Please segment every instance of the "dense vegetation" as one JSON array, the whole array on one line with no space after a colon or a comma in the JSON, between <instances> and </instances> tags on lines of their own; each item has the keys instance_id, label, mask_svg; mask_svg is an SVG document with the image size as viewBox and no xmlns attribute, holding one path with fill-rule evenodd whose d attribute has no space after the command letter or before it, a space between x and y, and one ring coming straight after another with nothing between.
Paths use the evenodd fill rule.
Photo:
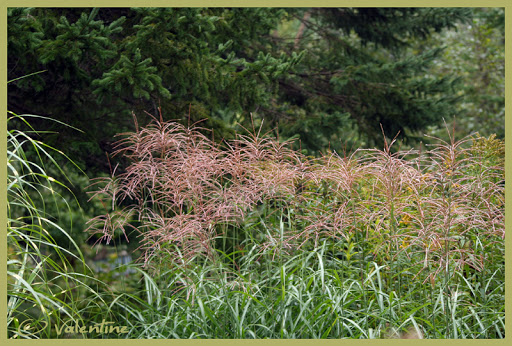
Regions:
<instances>
[{"instance_id":1,"label":"dense vegetation","mask_svg":"<svg viewBox=\"0 0 512 346\"><path fill-rule=\"evenodd\" d=\"M505 331L504 290L504 182L503 9L398 8L261 9L181 8L91 9L9 8L9 27L8 214L8 329L10 338L118 338L503 338ZM66 326L90 326L105 320L128 327L126 333L81 333Z\"/></svg>"}]
</instances>

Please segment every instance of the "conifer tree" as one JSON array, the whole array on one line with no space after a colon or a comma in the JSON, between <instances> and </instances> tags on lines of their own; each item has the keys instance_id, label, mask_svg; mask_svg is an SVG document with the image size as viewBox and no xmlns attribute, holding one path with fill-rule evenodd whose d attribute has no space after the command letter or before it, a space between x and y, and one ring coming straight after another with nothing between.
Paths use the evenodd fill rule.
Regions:
<instances>
[{"instance_id":1,"label":"conifer tree","mask_svg":"<svg viewBox=\"0 0 512 346\"><path fill-rule=\"evenodd\" d=\"M281 105L281 114L294 113L302 114L302 121L295 123L296 117L282 116L282 128L287 130L287 134L302 132L301 138L311 147L317 149L330 143L339 149L341 143L369 146L380 144L382 140L381 124L387 136L393 136L400 132L402 137L412 137L417 131L439 122L455 113L457 80L447 74L443 76L429 75L425 72L442 51L442 47L433 47L418 54L411 54L407 48L414 42L428 37L434 32L453 27L456 23L470 18L471 13L469 9L441 8L327 8L323 9L308 9L297 12L295 16L305 28L288 45L288 49L306 49L307 53L299 69L281 81L282 89L277 104ZM345 134L354 133L354 127L358 136L349 137Z\"/></svg>"},{"instance_id":2,"label":"conifer tree","mask_svg":"<svg viewBox=\"0 0 512 346\"><path fill-rule=\"evenodd\" d=\"M226 109L229 113L255 110L261 104L267 104L280 78L300 62L302 54L296 53L273 55L263 50L271 29L276 27L286 14L285 10L269 9L136 8L130 9L45 9L10 10L9 80L19 75L44 70L38 77L10 85L9 106L16 111L43 114L67 121L71 125L87 131L86 137L77 139L75 134L59 133L58 142L70 144L85 166L96 166L104 161L104 151L110 151L109 143L115 134L126 130L131 124L131 112L144 115L143 111L154 112L159 105L171 118L181 117L183 121L210 119L209 125L220 131L219 137L230 135L221 129L226 127L217 115ZM27 43L19 44L13 37L23 37Z\"/></svg>"},{"instance_id":3,"label":"conifer tree","mask_svg":"<svg viewBox=\"0 0 512 346\"><path fill-rule=\"evenodd\" d=\"M9 39L8 55L9 79L37 72L44 72L9 85L9 108L19 113L43 114L66 122L86 132L82 136L61 127L57 136L45 138L51 144L69 147L71 154L84 167L109 168L103 152L110 152L114 135L133 127L131 113L135 112L143 123L151 118L143 112L156 113L159 106L168 118L188 123L206 119L202 126L214 128L216 138L229 138L238 122L250 127L252 122L262 123L265 130L275 129L280 138L299 137L302 148L312 154L329 147L340 150L344 144L371 146L381 142L381 123L387 135L413 136L416 132L456 111L456 85L450 75L436 76L424 72L441 51L437 47L413 55L407 48L414 41L441 31L469 18L472 11L465 9L427 8L321 8L317 9L241 8L33 8L29 9L10 9L8 15Z\"/></svg>"}]
</instances>

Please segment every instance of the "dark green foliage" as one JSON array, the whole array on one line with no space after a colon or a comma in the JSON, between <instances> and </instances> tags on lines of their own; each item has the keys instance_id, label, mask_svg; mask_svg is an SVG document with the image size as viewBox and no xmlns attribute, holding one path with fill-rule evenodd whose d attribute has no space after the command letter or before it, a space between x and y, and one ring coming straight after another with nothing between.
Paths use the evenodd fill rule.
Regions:
<instances>
[{"instance_id":1,"label":"dark green foliage","mask_svg":"<svg viewBox=\"0 0 512 346\"><path fill-rule=\"evenodd\" d=\"M333 118L328 116L342 110L350 114L349 122L355 126L362 137L357 144L372 146L381 141L382 134L380 124L387 135L395 135L400 131L403 138L438 122L454 113L457 99L455 92L455 80L448 75L443 77L427 75L426 71L441 52L441 48L436 47L417 54L408 54L406 49L412 41L425 38L432 32L452 27L459 20L466 20L471 11L458 9L414 9L373 8L355 9L337 8L310 10L310 18L304 21L307 29L299 44L295 43L295 49L307 48L307 55L298 72L284 82L282 103L291 100L291 107L299 107L312 117L318 116L316 123L321 124ZM339 148L339 143L347 132L346 127L342 133L335 122L330 122L331 131L317 131L312 141L319 142L321 137L335 136L334 148Z\"/></svg>"},{"instance_id":2,"label":"dark green foliage","mask_svg":"<svg viewBox=\"0 0 512 346\"><path fill-rule=\"evenodd\" d=\"M43 35L40 23L29 13L33 10L30 8L8 8L8 17L11 18L8 28L8 37L9 53L13 56L18 55L19 59L25 57L20 53L33 52L41 43L41 39ZM26 63L29 61L24 61L22 62Z\"/></svg>"},{"instance_id":3,"label":"dark green foliage","mask_svg":"<svg viewBox=\"0 0 512 346\"><path fill-rule=\"evenodd\" d=\"M131 111L155 110L158 105L168 114L175 114L184 122L208 119L205 125L217 130L216 138L231 137L235 122L242 121L248 127L251 113L256 120L265 118L264 127L269 130L278 126L281 137L299 136L302 149L313 154L329 146L333 149L362 144L372 145L381 138L380 122L387 134L411 135L454 111L453 82L448 75L441 78L426 75L425 71L439 53L438 48L412 55L405 51L412 41L427 37L433 32L439 32L469 18L471 11L467 9L425 8L340 8L318 9L240 8L110 8L92 9L34 8L36 9L9 9L9 79L46 69L42 74L11 84L9 91L9 106L20 113L37 113L68 121L73 126L87 130L85 135L77 136L65 130L49 142L56 145L71 146L73 157L83 166L106 171L104 152L110 152L113 134L130 129ZM141 122L148 123L149 117L142 117Z\"/></svg>"},{"instance_id":4,"label":"dark green foliage","mask_svg":"<svg viewBox=\"0 0 512 346\"><path fill-rule=\"evenodd\" d=\"M277 80L300 61L301 54L275 55L262 51L271 29L276 27L286 13L282 10L264 9L136 8L130 9L14 9L9 12L9 36L23 38L9 41L9 78L13 79L23 74L46 70L43 74L10 85L9 103L17 112L45 114L66 121L72 125L88 131L81 136L62 130L58 137L48 139L49 143L63 147L71 145L73 155L82 166L104 171L109 169L104 163L105 151L111 152L110 142L115 133L126 131L131 118L130 112L156 108L157 104L188 121L185 115L192 105L192 121L213 117L210 125L221 131L219 137L227 135L222 129L227 127L216 114L224 112L256 111L260 104L267 104L277 85Z\"/></svg>"},{"instance_id":5,"label":"dark green foliage","mask_svg":"<svg viewBox=\"0 0 512 346\"><path fill-rule=\"evenodd\" d=\"M426 38L434 31L439 32L454 25L458 21L463 21L467 19L471 12L468 8L463 10L452 8L340 8L327 8L318 10L322 16L327 28L333 30L340 31L345 35L349 35L353 32L357 34L363 44L375 44L382 48L394 48L407 47L409 38Z\"/></svg>"},{"instance_id":6,"label":"dark green foliage","mask_svg":"<svg viewBox=\"0 0 512 346\"><path fill-rule=\"evenodd\" d=\"M112 91L122 95L123 91L127 90L131 90L127 97L150 99L149 93L157 89L160 94L165 97L170 97L169 91L162 86L162 79L156 74L157 68L151 65L152 59L148 57L142 61L141 53L138 47L131 59L123 54L118 61L109 71L104 73L102 78L93 81L92 86L98 86L93 92L94 94L101 95L100 102L103 100L104 95L110 98L113 96Z\"/></svg>"}]
</instances>

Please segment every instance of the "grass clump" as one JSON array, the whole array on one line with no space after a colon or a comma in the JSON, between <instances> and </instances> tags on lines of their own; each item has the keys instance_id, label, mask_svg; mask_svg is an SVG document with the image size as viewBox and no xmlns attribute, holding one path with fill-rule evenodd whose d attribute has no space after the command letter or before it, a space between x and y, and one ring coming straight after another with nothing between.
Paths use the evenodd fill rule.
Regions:
<instances>
[{"instance_id":1,"label":"grass clump","mask_svg":"<svg viewBox=\"0 0 512 346\"><path fill-rule=\"evenodd\" d=\"M48 161L58 166L54 158L54 154L63 154L34 138L39 134L28 124L29 115L22 116L9 112L8 124L10 129L7 134L7 197L8 201L7 240L8 251L7 262L7 325L8 337L13 339L32 338L56 338L56 328L60 328L63 324L82 324L93 321L104 312L105 301L97 289L103 284L95 279L88 267L78 245L70 234L70 229L65 229L57 223L54 217L46 212L45 205L52 202L51 198L67 201L56 192L55 185L66 187L47 173ZM54 239L55 234L68 241L71 246L66 246ZM19 130L23 126L27 126L27 131ZM29 157L38 157L37 162Z\"/></svg>"},{"instance_id":2,"label":"grass clump","mask_svg":"<svg viewBox=\"0 0 512 346\"><path fill-rule=\"evenodd\" d=\"M395 335L435 338L504 338L504 179L501 143L493 138L468 137L459 141L439 142L425 151L393 151L394 141L386 142L383 150L358 150L348 157L332 153L316 159L306 157L291 149L289 142L282 143L254 128L230 143L217 144L204 135L204 128L188 128L173 122L164 122L161 116L148 126L122 136L116 152L130 162L126 169L96 182L92 197L102 200L108 212L90 221L89 233L99 233L107 243L120 233L128 238L130 228L139 234L142 253L140 270L147 289L145 295L129 294L111 307L125 311L125 322L132 327L130 337L197 338L377 338Z\"/></svg>"}]
</instances>

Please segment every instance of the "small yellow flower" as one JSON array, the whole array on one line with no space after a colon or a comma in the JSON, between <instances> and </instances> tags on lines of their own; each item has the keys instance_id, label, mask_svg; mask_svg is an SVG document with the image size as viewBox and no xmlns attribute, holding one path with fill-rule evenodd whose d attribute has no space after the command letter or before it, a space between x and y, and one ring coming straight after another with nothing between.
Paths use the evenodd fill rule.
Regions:
<instances>
[{"instance_id":1,"label":"small yellow flower","mask_svg":"<svg viewBox=\"0 0 512 346\"><path fill-rule=\"evenodd\" d=\"M404 215L401 220L400 223L401 224L405 226L409 225L411 221L411 217L408 215Z\"/></svg>"}]
</instances>

